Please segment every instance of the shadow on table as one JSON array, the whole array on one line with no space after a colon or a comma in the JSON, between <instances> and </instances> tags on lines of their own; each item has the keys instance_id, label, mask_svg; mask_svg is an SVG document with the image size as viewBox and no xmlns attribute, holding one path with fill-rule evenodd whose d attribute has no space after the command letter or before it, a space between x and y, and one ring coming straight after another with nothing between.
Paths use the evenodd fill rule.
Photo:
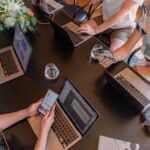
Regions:
<instances>
[{"instance_id":1,"label":"shadow on table","mask_svg":"<svg viewBox=\"0 0 150 150\"><path fill-rule=\"evenodd\" d=\"M72 56L75 49L71 43L64 39L59 35L58 34L54 34L54 42L53 40L54 44L54 48L59 51L59 53L63 55L65 57L70 58Z\"/></svg>"},{"instance_id":2,"label":"shadow on table","mask_svg":"<svg viewBox=\"0 0 150 150\"><path fill-rule=\"evenodd\" d=\"M111 84L108 84L105 75L106 77L105 72L102 77L98 78L95 82L95 96L96 94L99 98L100 96L100 104L107 108L112 114L119 115L120 117L129 118L127 119L137 116L139 114L134 108L133 106L128 103L126 99L121 96L121 93L119 93L113 89L114 88L109 85Z\"/></svg>"},{"instance_id":3,"label":"shadow on table","mask_svg":"<svg viewBox=\"0 0 150 150\"><path fill-rule=\"evenodd\" d=\"M8 135L10 136L8 142L8 146L9 144L10 149L15 150L32 150L33 148L33 146L27 145L22 145L17 137L13 134L10 134L12 135Z\"/></svg>"}]
</instances>

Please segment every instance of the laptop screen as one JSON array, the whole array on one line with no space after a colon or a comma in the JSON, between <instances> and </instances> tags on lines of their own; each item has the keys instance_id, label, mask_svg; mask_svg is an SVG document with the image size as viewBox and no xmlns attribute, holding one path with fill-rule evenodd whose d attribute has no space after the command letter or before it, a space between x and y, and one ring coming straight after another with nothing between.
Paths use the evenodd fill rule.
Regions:
<instances>
[{"instance_id":1,"label":"laptop screen","mask_svg":"<svg viewBox=\"0 0 150 150\"><path fill-rule=\"evenodd\" d=\"M68 79L66 79L59 96L59 102L69 117L72 121L73 123L80 132L83 136L89 128L98 117L99 116L97 112L94 109L86 100L75 87Z\"/></svg>"},{"instance_id":2,"label":"laptop screen","mask_svg":"<svg viewBox=\"0 0 150 150\"><path fill-rule=\"evenodd\" d=\"M19 26L18 24L16 27L16 28L14 36L13 45L14 48L17 55L24 70L25 71L26 71L29 60L31 55L32 49L30 46L30 45L26 37Z\"/></svg>"}]
</instances>

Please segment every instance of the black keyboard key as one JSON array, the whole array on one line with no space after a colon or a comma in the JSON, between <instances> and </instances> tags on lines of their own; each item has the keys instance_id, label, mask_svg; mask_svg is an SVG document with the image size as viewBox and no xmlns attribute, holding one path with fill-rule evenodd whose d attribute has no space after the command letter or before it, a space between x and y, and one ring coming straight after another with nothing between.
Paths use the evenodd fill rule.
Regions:
<instances>
[{"instance_id":1,"label":"black keyboard key","mask_svg":"<svg viewBox=\"0 0 150 150\"><path fill-rule=\"evenodd\" d=\"M59 107L56 107L55 112L55 121L52 127L52 128L59 140L62 144L64 147L64 145L67 146L72 143L72 142L78 138L78 136L74 129L73 128L65 117L61 110L60 111Z\"/></svg>"},{"instance_id":2,"label":"black keyboard key","mask_svg":"<svg viewBox=\"0 0 150 150\"><path fill-rule=\"evenodd\" d=\"M0 53L0 60L2 67L4 71L5 76L9 76L14 74L18 72L19 72L19 71L16 64L12 54L10 50L8 51L7 51Z\"/></svg>"}]
</instances>

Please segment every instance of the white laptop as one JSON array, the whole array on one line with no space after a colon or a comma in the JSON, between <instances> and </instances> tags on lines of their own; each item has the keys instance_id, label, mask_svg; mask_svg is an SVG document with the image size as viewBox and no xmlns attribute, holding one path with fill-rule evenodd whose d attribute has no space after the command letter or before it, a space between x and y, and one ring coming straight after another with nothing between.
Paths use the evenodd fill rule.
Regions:
<instances>
[{"instance_id":1,"label":"white laptop","mask_svg":"<svg viewBox=\"0 0 150 150\"><path fill-rule=\"evenodd\" d=\"M113 75L108 72L107 73L107 78L109 83L121 94L126 98L129 103L133 105L133 107L139 111L140 113L148 104L149 106L150 100L150 83L146 80L143 78L136 72L131 68L129 67L127 67L125 68L119 72L117 74Z\"/></svg>"},{"instance_id":2,"label":"white laptop","mask_svg":"<svg viewBox=\"0 0 150 150\"><path fill-rule=\"evenodd\" d=\"M48 14L54 13L55 12L63 8L64 6L57 2L53 0L49 0L45 3L41 3L40 1L40 7L42 10L43 11Z\"/></svg>"},{"instance_id":3,"label":"white laptop","mask_svg":"<svg viewBox=\"0 0 150 150\"><path fill-rule=\"evenodd\" d=\"M68 78L66 78L60 92L60 94L56 104L55 117L55 121L49 134L49 136L47 142L47 150L67 150L80 140L81 140L83 136L89 129L93 124L99 116L99 115L96 111L88 102ZM40 116L34 116L28 119L28 120L34 132L37 136L38 138L40 127L40 123L41 119Z\"/></svg>"},{"instance_id":4,"label":"white laptop","mask_svg":"<svg viewBox=\"0 0 150 150\"><path fill-rule=\"evenodd\" d=\"M13 42L13 46L10 46L0 49L0 84L4 83L11 80L21 76L25 74L23 73L26 71L31 54L32 53L32 49L26 37L19 26L20 25L17 25L15 31Z\"/></svg>"},{"instance_id":5,"label":"white laptop","mask_svg":"<svg viewBox=\"0 0 150 150\"><path fill-rule=\"evenodd\" d=\"M139 150L140 148L139 144L134 143L121 140L117 139L104 136L99 136L98 145L97 150Z\"/></svg>"}]
</instances>

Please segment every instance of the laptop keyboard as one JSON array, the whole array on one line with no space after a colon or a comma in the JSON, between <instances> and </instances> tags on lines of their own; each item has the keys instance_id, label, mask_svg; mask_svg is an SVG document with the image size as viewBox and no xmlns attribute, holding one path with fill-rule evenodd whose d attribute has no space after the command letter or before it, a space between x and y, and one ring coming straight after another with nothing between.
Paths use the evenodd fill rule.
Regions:
<instances>
[{"instance_id":1,"label":"laptop keyboard","mask_svg":"<svg viewBox=\"0 0 150 150\"><path fill-rule=\"evenodd\" d=\"M19 71L16 64L14 59L10 50L8 51L7 51L0 53L0 60L2 67L4 71L5 76L9 76L18 72L19 72Z\"/></svg>"},{"instance_id":2,"label":"laptop keyboard","mask_svg":"<svg viewBox=\"0 0 150 150\"><path fill-rule=\"evenodd\" d=\"M75 33L67 27L65 27L67 26L63 27L68 33L73 41L74 44L77 44L81 42L82 40L83 42L83 40L79 35Z\"/></svg>"},{"instance_id":3,"label":"laptop keyboard","mask_svg":"<svg viewBox=\"0 0 150 150\"><path fill-rule=\"evenodd\" d=\"M78 138L78 136L76 132L66 118L63 113L59 108L60 107L56 106L55 113L55 121L52 127L53 130L58 138L60 142L64 148L73 142Z\"/></svg>"},{"instance_id":4,"label":"laptop keyboard","mask_svg":"<svg viewBox=\"0 0 150 150\"><path fill-rule=\"evenodd\" d=\"M145 105L149 104L149 102L150 102L148 98L147 98L139 91L131 84L121 75L120 75L116 77L116 79L125 89L139 101L142 105L147 106Z\"/></svg>"}]
</instances>

